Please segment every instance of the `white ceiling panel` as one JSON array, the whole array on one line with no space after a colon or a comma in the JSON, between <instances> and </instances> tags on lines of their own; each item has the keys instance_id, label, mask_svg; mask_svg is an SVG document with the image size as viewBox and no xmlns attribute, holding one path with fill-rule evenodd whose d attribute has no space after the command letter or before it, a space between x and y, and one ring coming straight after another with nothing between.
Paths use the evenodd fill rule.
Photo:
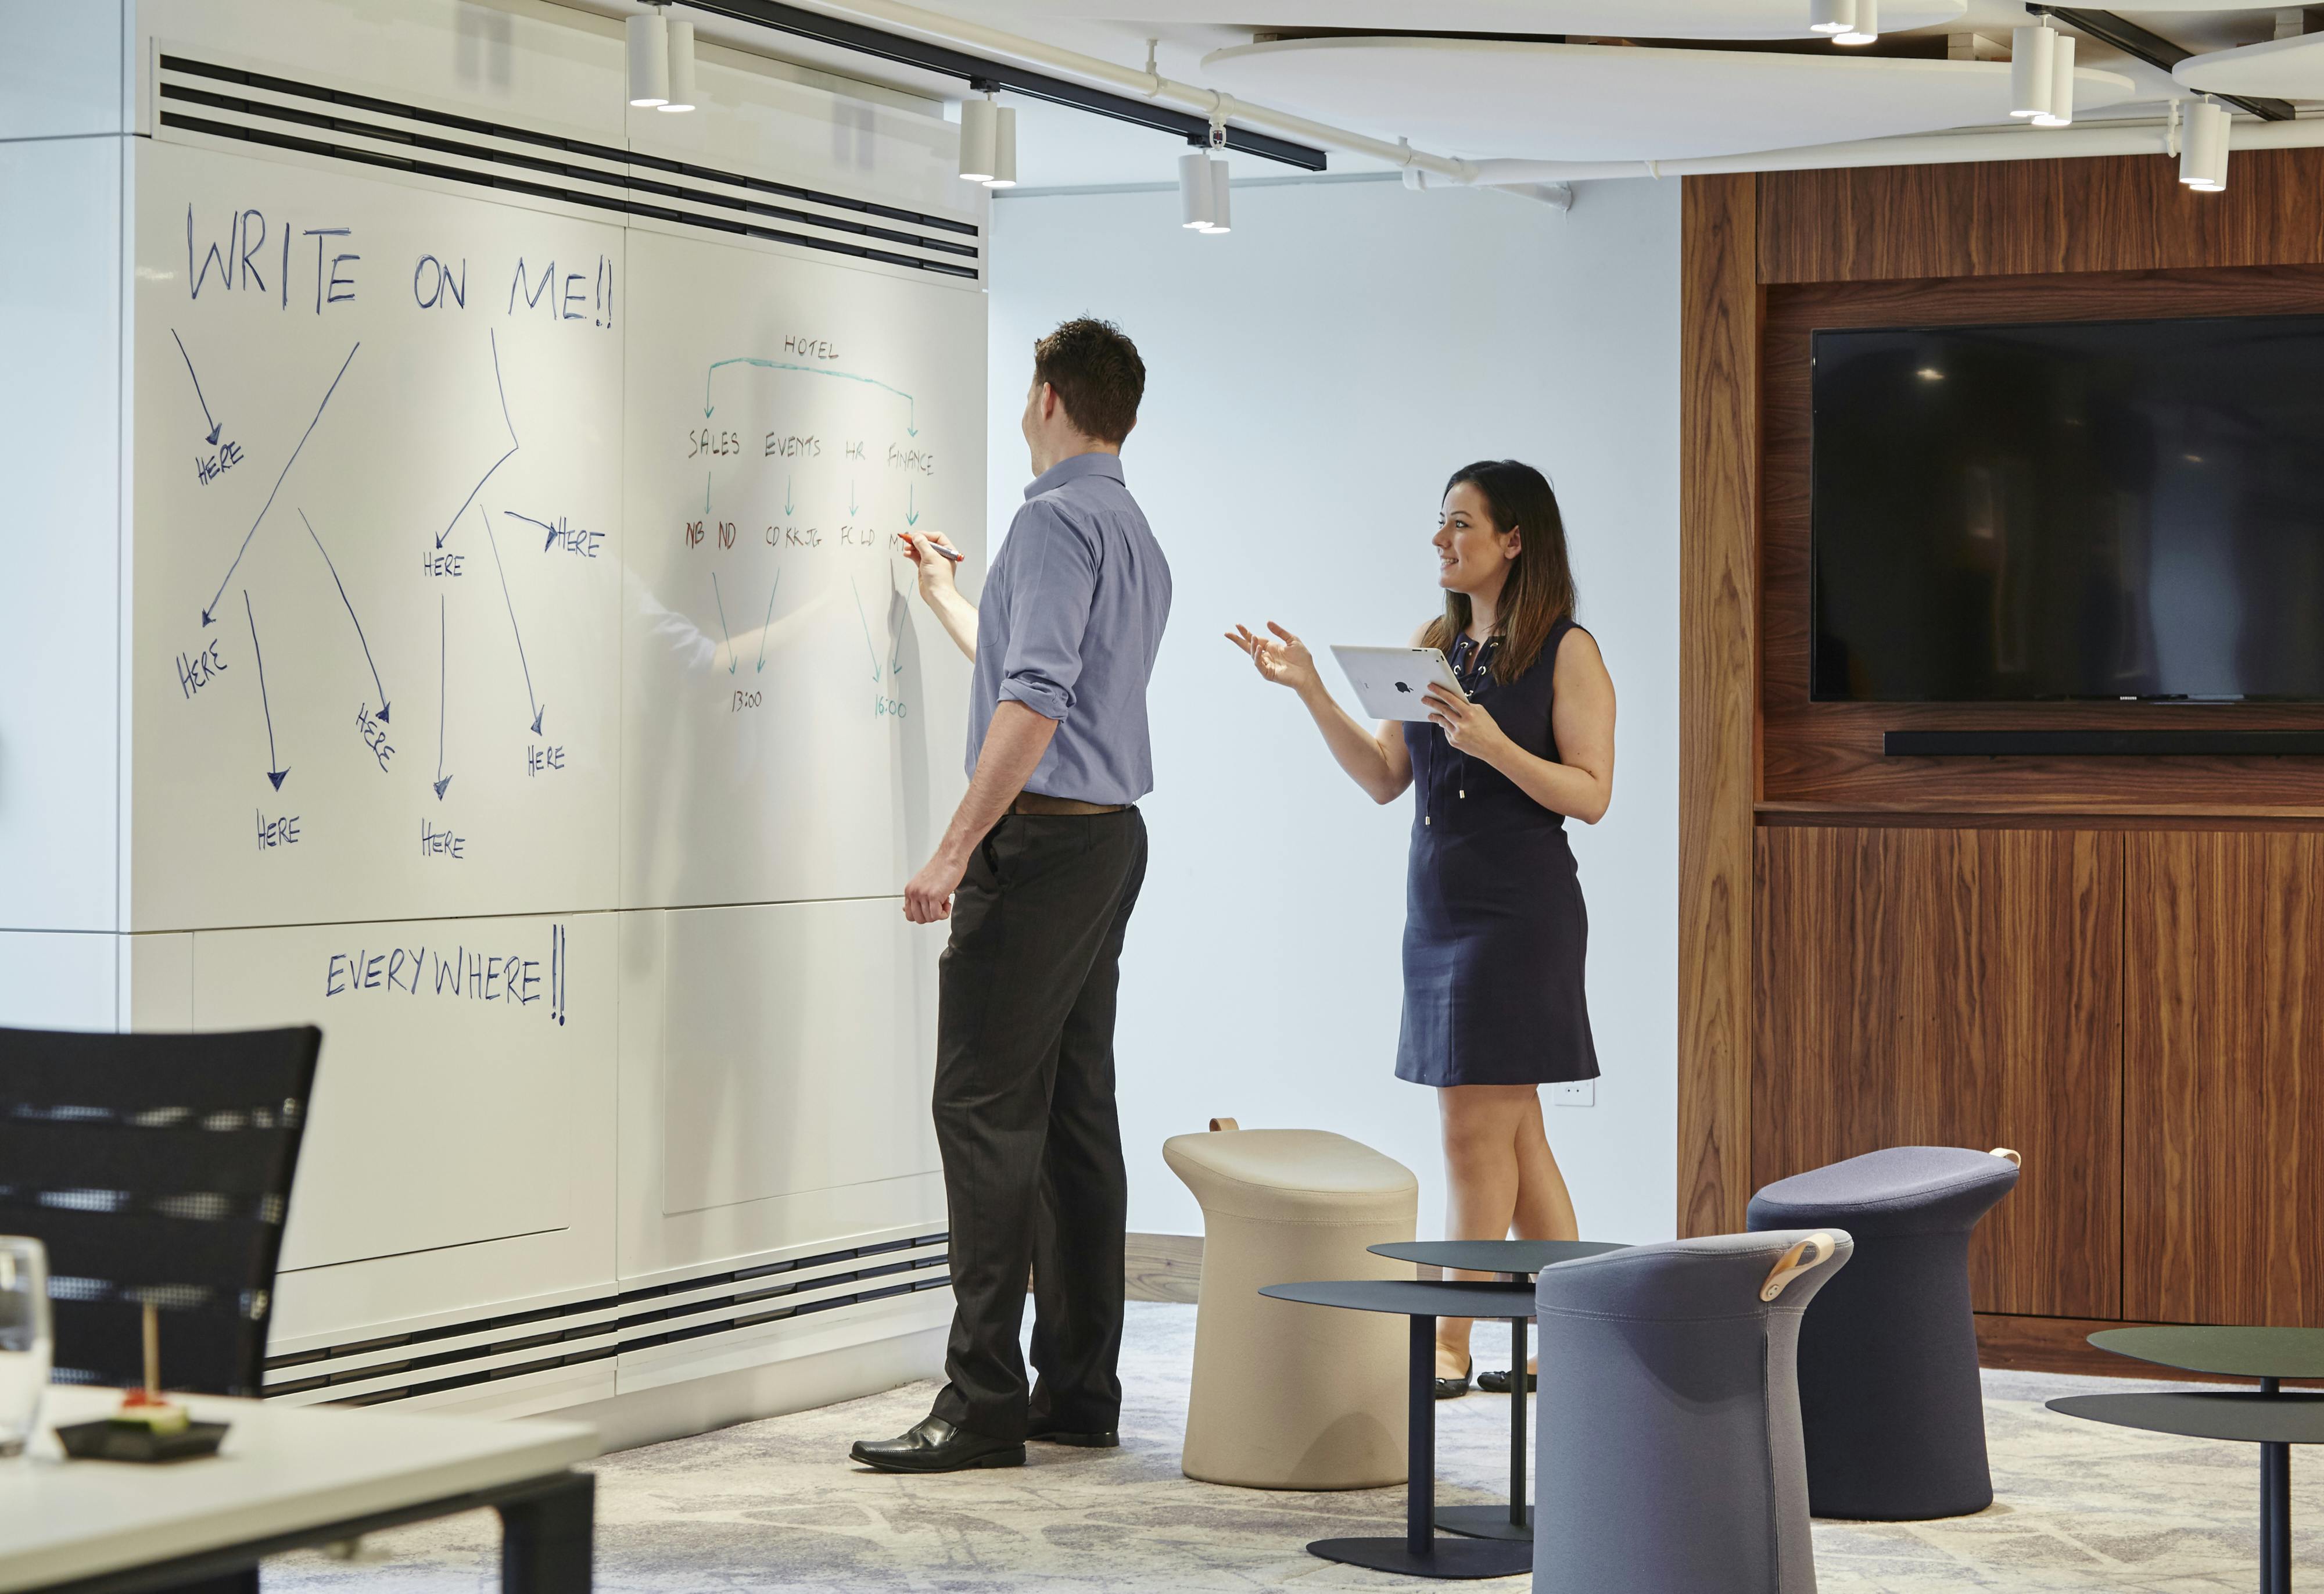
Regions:
<instances>
[{"instance_id":1,"label":"white ceiling panel","mask_svg":"<svg viewBox=\"0 0 2324 1594\"><path fill-rule=\"evenodd\" d=\"M1578 33L1651 39L1760 40L1806 36L1807 0L1428 0L1425 5L1407 0L1016 0L1013 8L1026 14L1183 25L1223 25L1261 30L1282 28L1425 29L1452 32ZM1880 14L1885 31L1900 32L1955 22L1967 11L1967 0L1884 0Z\"/></svg>"},{"instance_id":2,"label":"white ceiling panel","mask_svg":"<svg viewBox=\"0 0 2324 1594\"><path fill-rule=\"evenodd\" d=\"M1354 37L1281 42L1222 50L1204 58L1204 81L1231 93L1437 150L1471 156L1574 160L1658 160L1737 153L2009 122L2009 69L2007 64L1472 41ZM2131 79L2111 72L2085 69L2077 73L2077 107L2088 111L2123 102L2135 92Z\"/></svg>"},{"instance_id":3,"label":"white ceiling panel","mask_svg":"<svg viewBox=\"0 0 2324 1594\"><path fill-rule=\"evenodd\" d=\"M2194 56L2179 63L2172 75L2189 88L2207 93L2269 97L2305 100L2324 99L2324 33L2315 33Z\"/></svg>"}]
</instances>

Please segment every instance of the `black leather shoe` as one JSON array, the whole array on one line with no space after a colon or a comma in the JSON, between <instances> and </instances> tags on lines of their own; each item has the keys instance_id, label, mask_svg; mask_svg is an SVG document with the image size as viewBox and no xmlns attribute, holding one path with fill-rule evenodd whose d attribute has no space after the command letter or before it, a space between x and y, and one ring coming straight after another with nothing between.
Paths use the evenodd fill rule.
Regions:
<instances>
[{"instance_id":1,"label":"black leather shoe","mask_svg":"<svg viewBox=\"0 0 2324 1594\"><path fill-rule=\"evenodd\" d=\"M1438 1376L1434 1379L1434 1398L1441 1401L1463 1396L1468 1391L1473 1368L1473 1359L1464 1367L1464 1373L1457 1378Z\"/></svg>"},{"instance_id":2,"label":"black leather shoe","mask_svg":"<svg viewBox=\"0 0 2324 1594\"><path fill-rule=\"evenodd\" d=\"M1120 1447L1119 1432L1113 1429L1097 1432L1077 1432L1056 1431L1034 1432L1028 1434L1028 1441L1050 1443L1078 1448L1097 1449L1111 1449Z\"/></svg>"},{"instance_id":3,"label":"black leather shoe","mask_svg":"<svg viewBox=\"0 0 2324 1594\"><path fill-rule=\"evenodd\" d=\"M986 1439L959 1429L945 1420L932 1414L895 1440L857 1441L851 1447L851 1459L879 1470L897 1472L937 1473L975 1469L1023 1466L1027 1460L1023 1442Z\"/></svg>"},{"instance_id":4,"label":"black leather shoe","mask_svg":"<svg viewBox=\"0 0 2324 1594\"><path fill-rule=\"evenodd\" d=\"M1478 1375L1476 1380L1477 1387L1483 1392L1502 1395L1509 1394L1513 1379L1512 1372L1508 1370L1491 1370ZM1538 1389L1538 1377L1536 1373L1529 1372L1525 1376L1525 1387L1529 1392Z\"/></svg>"}]
</instances>

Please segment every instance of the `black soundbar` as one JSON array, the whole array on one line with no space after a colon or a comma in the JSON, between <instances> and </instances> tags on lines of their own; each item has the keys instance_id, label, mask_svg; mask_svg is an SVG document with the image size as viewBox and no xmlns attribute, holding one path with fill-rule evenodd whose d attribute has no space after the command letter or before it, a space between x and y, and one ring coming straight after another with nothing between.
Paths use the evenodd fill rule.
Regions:
<instances>
[{"instance_id":1,"label":"black soundbar","mask_svg":"<svg viewBox=\"0 0 2324 1594\"><path fill-rule=\"evenodd\" d=\"M2204 757L2324 756L2324 730L2135 729L2132 730L2048 729L2044 730L1892 730L1884 734L1884 753L1888 756L1936 757L2009 756L2160 756Z\"/></svg>"}]
</instances>

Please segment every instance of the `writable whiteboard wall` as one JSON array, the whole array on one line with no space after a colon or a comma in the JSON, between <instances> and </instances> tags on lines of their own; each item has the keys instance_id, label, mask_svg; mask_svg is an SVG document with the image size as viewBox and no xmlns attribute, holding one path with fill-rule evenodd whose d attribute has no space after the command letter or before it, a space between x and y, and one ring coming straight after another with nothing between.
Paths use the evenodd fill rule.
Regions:
<instances>
[{"instance_id":1,"label":"writable whiteboard wall","mask_svg":"<svg viewBox=\"0 0 2324 1594\"><path fill-rule=\"evenodd\" d=\"M654 352L631 366L623 678L632 755L624 761L623 905L758 902L893 894L924 859L960 785L967 663L918 603L899 533L942 530L956 545L981 551L982 435L965 423L981 414L985 349L981 296L640 229L630 234L628 310L632 345Z\"/></svg>"},{"instance_id":2,"label":"writable whiteboard wall","mask_svg":"<svg viewBox=\"0 0 2324 1594\"><path fill-rule=\"evenodd\" d=\"M134 922L138 930L613 907L616 844L622 243L621 228L408 185L157 142L141 152L137 187Z\"/></svg>"},{"instance_id":3,"label":"writable whiteboard wall","mask_svg":"<svg viewBox=\"0 0 2324 1594\"><path fill-rule=\"evenodd\" d=\"M544 10L475 37L475 80L447 98L438 47L466 46L473 9L437 0L248 5L303 42L277 60L199 7L156 5L202 38L143 36L146 136L127 140L128 531L122 573L124 923L111 968L119 1011L138 1029L321 1024L325 1051L279 1284L270 1393L286 1399L470 1400L516 1412L612 1395L642 1356L650 1383L819 1358L816 1387L853 1393L839 1351L889 1345L861 1365L880 1383L943 1319L943 1197L927 1119L938 933L905 925L899 895L959 794L968 667L917 600L894 533L942 529L982 571L983 196L952 177L951 132L933 107L703 49L704 114L679 131L622 114L619 24ZM702 227L630 214L631 176L682 157ZM787 1269L787 1304L736 1279Z\"/></svg>"}]
</instances>

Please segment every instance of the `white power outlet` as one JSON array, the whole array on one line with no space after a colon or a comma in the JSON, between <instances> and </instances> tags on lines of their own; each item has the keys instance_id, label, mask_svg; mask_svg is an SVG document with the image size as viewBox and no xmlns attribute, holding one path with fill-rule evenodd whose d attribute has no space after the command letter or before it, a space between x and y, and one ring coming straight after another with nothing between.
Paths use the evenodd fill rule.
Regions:
<instances>
[{"instance_id":1,"label":"white power outlet","mask_svg":"<svg viewBox=\"0 0 2324 1594\"><path fill-rule=\"evenodd\" d=\"M1550 1101L1553 1106L1574 1107L1590 1107L1595 1105L1595 1079L1575 1081L1554 1083L1550 1086Z\"/></svg>"}]
</instances>

